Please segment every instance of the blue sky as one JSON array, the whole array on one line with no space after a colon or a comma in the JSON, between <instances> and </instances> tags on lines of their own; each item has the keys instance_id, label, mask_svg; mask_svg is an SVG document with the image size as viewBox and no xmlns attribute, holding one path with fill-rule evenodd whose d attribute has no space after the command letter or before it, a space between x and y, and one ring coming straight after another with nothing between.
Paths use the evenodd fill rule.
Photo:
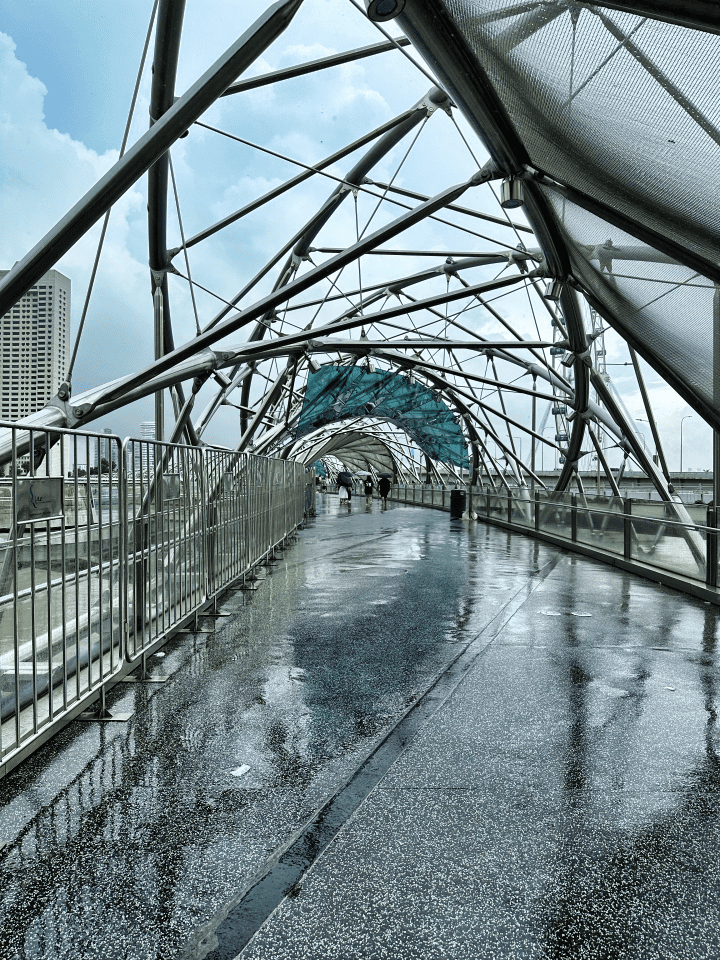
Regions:
<instances>
[{"instance_id":1,"label":"blue sky","mask_svg":"<svg viewBox=\"0 0 720 960\"><path fill-rule=\"evenodd\" d=\"M0 30L10 36L17 46L16 56L27 65L29 74L41 80L47 89L44 104L46 124L67 134L100 153L118 146L132 91L135 73L144 41L144 27L147 23L151 6L146 0L123 0L122 4L102 0L3 0L0 4Z\"/></svg>"}]
</instances>

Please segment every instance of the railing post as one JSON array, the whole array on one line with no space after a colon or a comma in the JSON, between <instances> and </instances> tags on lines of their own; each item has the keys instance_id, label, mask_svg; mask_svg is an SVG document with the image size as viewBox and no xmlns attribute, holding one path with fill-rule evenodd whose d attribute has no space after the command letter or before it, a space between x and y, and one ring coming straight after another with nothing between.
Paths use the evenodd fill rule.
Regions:
<instances>
[{"instance_id":1,"label":"railing post","mask_svg":"<svg viewBox=\"0 0 720 960\"><path fill-rule=\"evenodd\" d=\"M137 634L140 633L140 646L144 645L145 610L149 595L148 584L150 572L148 554L150 540L149 531L149 519L146 515L142 515L139 521L134 519L134 548L135 552L134 567L133 602L135 618L135 643L137 647ZM140 557L137 556L138 550L137 536L138 524L140 531Z\"/></svg>"},{"instance_id":2,"label":"railing post","mask_svg":"<svg viewBox=\"0 0 720 960\"><path fill-rule=\"evenodd\" d=\"M541 509L540 496L540 492L537 488L534 492L534 506L535 510L534 519L534 527L536 532L540 532Z\"/></svg>"},{"instance_id":3,"label":"railing post","mask_svg":"<svg viewBox=\"0 0 720 960\"><path fill-rule=\"evenodd\" d=\"M507 520L508 524L512 523L512 494L510 490L508 490L507 507Z\"/></svg>"},{"instance_id":4,"label":"railing post","mask_svg":"<svg viewBox=\"0 0 720 960\"><path fill-rule=\"evenodd\" d=\"M208 595L215 593L217 576L218 573L216 561L217 545L217 535L219 519L218 512L218 504L215 502L208 505L207 518L207 558L208 564L207 569L208 591Z\"/></svg>"},{"instance_id":5,"label":"railing post","mask_svg":"<svg viewBox=\"0 0 720 960\"><path fill-rule=\"evenodd\" d=\"M574 492L571 496L571 538L572 542L577 542L577 496Z\"/></svg>"},{"instance_id":6,"label":"railing post","mask_svg":"<svg viewBox=\"0 0 720 960\"><path fill-rule=\"evenodd\" d=\"M130 567L128 562L129 554L129 540L127 500L128 464L127 447L128 443L127 438L120 446L118 469L119 468L118 518L119 524L119 567L118 574L121 585L120 604L123 639L123 655L125 659L129 659L129 585ZM75 502L75 521L77 524L78 505L76 495ZM77 464L74 464L74 473L77 473Z\"/></svg>"},{"instance_id":7,"label":"railing post","mask_svg":"<svg viewBox=\"0 0 720 960\"><path fill-rule=\"evenodd\" d=\"M718 537L715 531L717 524L717 508L710 505L707 509L706 555L706 586L714 588L717 586L718 551Z\"/></svg>"},{"instance_id":8,"label":"railing post","mask_svg":"<svg viewBox=\"0 0 720 960\"><path fill-rule=\"evenodd\" d=\"M632 501L626 498L624 501L623 523L624 545L624 557L627 561L631 559L632 534L631 521L631 509Z\"/></svg>"},{"instance_id":9,"label":"railing post","mask_svg":"<svg viewBox=\"0 0 720 960\"><path fill-rule=\"evenodd\" d=\"M206 500L208 487L207 468L208 456L207 451L200 450L198 470L200 483L200 516L201 520L200 531L200 554L202 566L202 574L199 582L204 585L203 594L201 604L208 596L208 584L207 543L204 533L207 529L207 504ZM196 600L195 607L199 606Z\"/></svg>"}]
</instances>

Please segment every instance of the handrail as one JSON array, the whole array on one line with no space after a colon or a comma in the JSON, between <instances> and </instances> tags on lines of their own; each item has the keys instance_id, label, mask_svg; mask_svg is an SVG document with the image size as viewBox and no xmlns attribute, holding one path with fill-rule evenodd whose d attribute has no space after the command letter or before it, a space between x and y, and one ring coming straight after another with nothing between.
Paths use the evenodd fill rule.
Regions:
<instances>
[{"instance_id":1,"label":"handrail","mask_svg":"<svg viewBox=\"0 0 720 960\"><path fill-rule=\"evenodd\" d=\"M472 492L472 510L477 519L525 534L546 539L615 565L620 563L626 568L719 604L717 546L720 542L720 530L714 513L707 512L713 523L698 521L689 523L659 516L655 517L633 511L633 505L647 503L645 499L609 497L607 504L579 503L579 494L566 492L560 495L543 495L538 491L523 490L524 496L514 496L473 487ZM449 510L449 497L443 504L435 502L434 491L442 489L432 485L421 485L432 494L416 498L417 486L395 486L389 497L414 505ZM689 531L699 536L703 557L699 559L687 548L685 556L677 556L677 545ZM669 562L658 554L658 548L666 538L673 541L674 562ZM558 510L564 515L565 530L543 520L549 513L553 514ZM523 505L527 519L521 523L512 517L512 505ZM608 531L604 523L605 518L620 521L620 528ZM617 550L602 546L611 542L615 535ZM592 523L593 518L602 518L596 531ZM584 514L588 522L580 525L578 521ZM614 501L615 509L608 509Z\"/></svg>"}]
</instances>

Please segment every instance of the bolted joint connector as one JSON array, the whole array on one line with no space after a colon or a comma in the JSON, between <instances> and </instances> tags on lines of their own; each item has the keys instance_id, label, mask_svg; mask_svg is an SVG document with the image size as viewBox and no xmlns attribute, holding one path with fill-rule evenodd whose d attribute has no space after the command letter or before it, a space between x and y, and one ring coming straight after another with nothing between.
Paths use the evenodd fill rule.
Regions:
<instances>
[{"instance_id":1,"label":"bolted joint connector","mask_svg":"<svg viewBox=\"0 0 720 960\"><path fill-rule=\"evenodd\" d=\"M70 381L64 381L59 387L57 392L57 396L61 401L66 401L70 398L72 389Z\"/></svg>"},{"instance_id":2,"label":"bolted joint connector","mask_svg":"<svg viewBox=\"0 0 720 960\"><path fill-rule=\"evenodd\" d=\"M566 366L570 366L575 360L579 360L591 369L592 367L591 347L587 347L584 351L577 353L571 353L568 358L564 358L561 362Z\"/></svg>"},{"instance_id":3,"label":"bolted joint connector","mask_svg":"<svg viewBox=\"0 0 720 960\"><path fill-rule=\"evenodd\" d=\"M562 293L563 285L565 281L564 278L556 278L550 277L547 282L545 293L545 299L555 303L559 301Z\"/></svg>"},{"instance_id":4,"label":"bolted joint connector","mask_svg":"<svg viewBox=\"0 0 720 960\"><path fill-rule=\"evenodd\" d=\"M470 177L470 183L474 185L482 184L493 180L500 179L504 174L497 168L491 159L478 171Z\"/></svg>"}]
</instances>

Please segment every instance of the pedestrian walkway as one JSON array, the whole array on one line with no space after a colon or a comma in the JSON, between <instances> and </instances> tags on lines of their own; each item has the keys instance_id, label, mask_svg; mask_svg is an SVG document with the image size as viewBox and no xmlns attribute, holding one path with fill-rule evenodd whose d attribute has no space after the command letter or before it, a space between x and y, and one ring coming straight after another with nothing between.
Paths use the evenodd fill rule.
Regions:
<instances>
[{"instance_id":1,"label":"pedestrian walkway","mask_svg":"<svg viewBox=\"0 0 720 960\"><path fill-rule=\"evenodd\" d=\"M115 709L134 711L128 723L73 723L0 783L0 956L5 960L133 960L365 958L708 958L720 955L720 781L716 750L716 608L539 542L421 508L353 499L350 512L331 494L318 499L318 516L250 594L231 593L216 620L202 620L203 634L177 636L154 661L153 673L169 678L164 683L120 685L113 693Z\"/></svg>"}]
</instances>

